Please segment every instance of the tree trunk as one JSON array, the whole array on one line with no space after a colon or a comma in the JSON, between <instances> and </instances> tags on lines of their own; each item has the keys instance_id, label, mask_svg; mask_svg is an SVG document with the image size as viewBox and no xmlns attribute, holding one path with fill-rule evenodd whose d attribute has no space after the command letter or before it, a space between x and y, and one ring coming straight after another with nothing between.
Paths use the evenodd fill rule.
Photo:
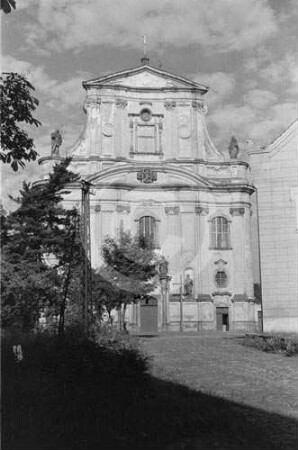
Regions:
<instances>
[{"instance_id":1,"label":"tree trunk","mask_svg":"<svg viewBox=\"0 0 298 450\"><path fill-rule=\"evenodd\" d=\"M120 313L120 333L127 334L129 334L129 332L127 328L127 324L125 321L125 316L127 305L127 303L123 303L125 304L122 304L119 311Z\"/></svg>"},{"instance_id":2,"label":"tree trunk","mask_svg":"<svg viewBox=\"0 0 298 450\"><path fill-rule=\"evenodd\" d=\"M60 307L59 319L58 330L58 334L60 335L64 333L65 321L65 314L67 298L69 285L71 280L71 266L73 255L74 246L76 233L76 229L73 230L72 236L71 247L69 257L67 272L63 292L63 296L62 301Z\"/></svg>"}]
</instances>

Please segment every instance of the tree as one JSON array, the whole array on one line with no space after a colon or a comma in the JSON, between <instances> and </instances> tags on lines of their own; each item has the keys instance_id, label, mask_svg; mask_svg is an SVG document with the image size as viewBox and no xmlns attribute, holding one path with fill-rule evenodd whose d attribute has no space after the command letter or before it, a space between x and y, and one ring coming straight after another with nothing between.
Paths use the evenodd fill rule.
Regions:
<instances>
[{"instance_id":1,"label":"tree","mask_svg":"<svg viewBox=\"0 0 298 450\"><path fill-rule=\"evenodd\" d=\"M99 272L99 284L98 293L101 292L104 303L110 315L111 309L116 307L121 313L121 318L120 323L126 332L125 314L127 305L132 303L136 303L149 294L155 289L157 282L156 269L159 259L154 250L146 245L145 241L138 236L132 236L131 233L120 230L120 235L118 240L108 237L106 238L102 247L102 253L104 261L104 265Z\"/></svg>"},{"instance_id":2,"label":"tree","mask_svg":"<svg viewBox=\"0 0 298 450\"><path fill-rule=\"evenodd\" d=\"M21 128L20 123L38 126L42 125L32 114L40 102L31 94L35 87L27 81L25 77L17 73L4 73L0 78L1 112L1 148L0 157L2 162L10 164L13 170L17 171L19 167L25 167L25 161L36 161L37 153L34 149L33 139L31 139L25 129Z\"/></svg>"},{"instance_id":3,"label":"tree","mask_svg":"<svg viewBox=\"0 0 298 450\"><path fill-rule=\"evenodd\" d=\"M57 307L60 299L61 280L55 271L37 262L28 264L24 261L12 259L10 254L6 251L2 251L1 286L1 293L2 313L1 317L2 327L12 327L27 331L34 329L37 325L41 310L44 309L47 313L51 311L53 315L58 315L58 311Z\"/></svg>"},{"instance_id":4,"label":"tree","mask_svg":"<svg viewBox=\"0 0 298 450\"><path fill-rule=\"evenodd\" d=\"M12 8L15 9L16 7L16 1L14 0L0 0L0 10L2 10L7 14L11 12Z\"/></svg>"},{"instance_id":5,"label":"tree","mask_svg":"<svg viewBox=\"0 0 298 450\"><path fill-rule=\"evenodd\" d=\"M68 170L69 158L55 166L47 182L35 186L25 183L18 199L14 199L19 205L18 209L7 216L2 216L1 239L2 252L4 256L4 275L1 280L2 298L2 323L6 326L17 323L23 329L34 328L41 309L60 316L60 320L64 320L64 314L74 268L80 264L80 257L81 247L78 232L78 213L75 209L69 210L64 209L61 204L62 198L69 192L64 188L69 182L78 180L78 176ZM16 277L16 284L12 282Z\"/></svg>"}]
</instances>

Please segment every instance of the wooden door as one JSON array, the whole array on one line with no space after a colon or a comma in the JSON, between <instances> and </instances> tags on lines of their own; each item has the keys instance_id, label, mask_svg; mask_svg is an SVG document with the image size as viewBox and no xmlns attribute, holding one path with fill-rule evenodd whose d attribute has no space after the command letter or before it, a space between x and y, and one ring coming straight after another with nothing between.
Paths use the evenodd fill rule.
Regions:
<instances>
[{"instance_id":1,"label":"wooden door","mask_svg":"<svg viewBox=\"0 0 298 450\"><path fill-rule=\"evenodd\" d=\"M216 315L217 331L228 331L229 329L229 312L227 307L217 307L216 310Z\"/></svg>"},{"instance_id":2,"label":"wooden door","mask_svg":"<svg viewBox=\"0 0 298 450\"><path fill-rule=\"evenodd\" d=\"M158 311L157 300L153 297L147 297L141 301L140 310L141 334L145 334L150 335L158 334Z\"/></svg>"}]
</instances>

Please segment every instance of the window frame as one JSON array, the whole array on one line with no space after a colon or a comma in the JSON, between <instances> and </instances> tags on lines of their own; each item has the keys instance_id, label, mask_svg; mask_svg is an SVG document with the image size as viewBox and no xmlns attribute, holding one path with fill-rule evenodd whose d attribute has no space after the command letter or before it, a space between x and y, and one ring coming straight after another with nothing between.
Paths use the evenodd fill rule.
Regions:
<instances>
[{"instance_id":1,"label":"window frame","mask_svg":"<svg viewBox=\"0 0 298 450\"><path fill-rule=\"evenodd\" d=\"M147 241L146 231L146 227L148 226L149 230L150 229L154 231L150 233L149 237L150 247L154 249L158 248L158 230L157 223L158 221L154 216L150 215L143 215L137 219L138 225L138 232L139 236L143 236ZM143 219L145 219L143 222L143 225L141 225ZM146 223L146 219L150 220L147 220L147 226ZM143 228L143 230L140 229Z\"/></svg>"},{"instance_id":2,"label":"window frame","mask_svg":"<svg viewBox=\"0 0 298 450\"><path fill-rule=\"evenodd\" d=\"M214 278L215 284L218 289L223 289L227 287L229 283L228 275L226 271L222 269L217 269L219 270L216 270ZM218 280L217 277L220 274L224 274L224 284L221 284L219 283L223 280Z\"/></svg>"},{"instance_id":3,"label":"window frame","mask_svg":"<svg viewBox=\"0 0 298 450\"><path fill-rule=\"evenodd\" d=\"M221 215L217 215L210 220L210 249L219 250L232 250L231 241L231 229L230 227L231 221L226 218L225 216Z\"/></svg>"}]
</instances>

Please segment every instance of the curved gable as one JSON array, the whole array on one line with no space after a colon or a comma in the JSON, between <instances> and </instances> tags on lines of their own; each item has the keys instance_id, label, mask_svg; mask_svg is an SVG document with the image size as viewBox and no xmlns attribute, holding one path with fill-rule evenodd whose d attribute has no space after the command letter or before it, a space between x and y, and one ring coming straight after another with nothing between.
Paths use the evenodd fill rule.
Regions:
<instances>
[{"instance_id":1,"label":"curved gable","mask_svg":"<svg viewBox=\"0 0 298 450\"><path fill-rule=\"evenodd\" d=\"M88 177L86 180L94 185L101 184L115 185L124 183L136 187L144 188L162 184L167 184L169 188L172 185L186 185L206 188L214 185L206 179L192 172L186 170L180 167L172 166L168 164L167 166L157 163L156 164L144 165L128 164L121 166L113 167L99 172Z\"/></svg>"}]
</instances>

